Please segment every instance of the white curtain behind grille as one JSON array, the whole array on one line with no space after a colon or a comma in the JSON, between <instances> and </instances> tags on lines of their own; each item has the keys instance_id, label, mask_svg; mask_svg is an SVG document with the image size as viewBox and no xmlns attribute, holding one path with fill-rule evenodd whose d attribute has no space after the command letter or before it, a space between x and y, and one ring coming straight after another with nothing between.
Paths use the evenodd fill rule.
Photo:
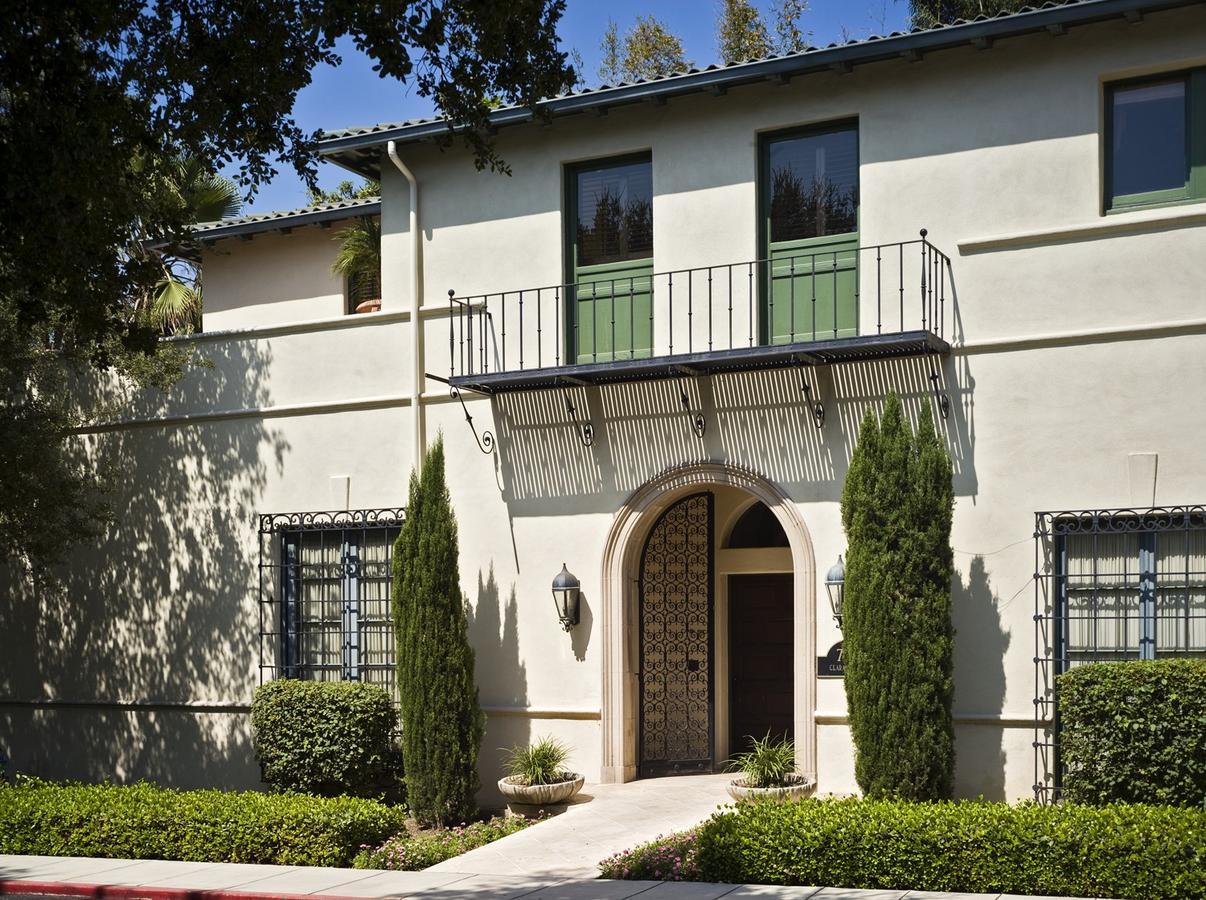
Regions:
<instances>
[{"instance_id":1,"label":"white curtain behind grille","mask_svg":"<svg viewBox=\"0 0 1206 900\"><path fill-rule=\"evenodd\" d=\"M1067 615L1065 625L1069 665L1074 666L1085 662L1135 658L1139 657L1140 618L1139 535L1134 533L1069 535L1065 538Z\"/></svg>"},{"instance_id":2,"label":"white curtain behind grille","mask_svg":"<svg viewBox=\"0 0 1206 900\"><path fill-rule=\"evenodd\" d=\"M337 681L342 679L342 628L343 614L342 591L342 533L337 531L302 532L298 544L298 589L299 611L298 662L305 677L315 680Z\"/></svg>"},{"instance_id":3,"label":"white curtain behind grille","mask_svg":"<svg viewBox=\"0 0 1206 900\"><path fill-rule=\"evenodd\" d=\"M1156 611L1156 657L1180 655L1206 655L1206 530L1184 530L1156 534Z\"/></svg>"}]
</instances>

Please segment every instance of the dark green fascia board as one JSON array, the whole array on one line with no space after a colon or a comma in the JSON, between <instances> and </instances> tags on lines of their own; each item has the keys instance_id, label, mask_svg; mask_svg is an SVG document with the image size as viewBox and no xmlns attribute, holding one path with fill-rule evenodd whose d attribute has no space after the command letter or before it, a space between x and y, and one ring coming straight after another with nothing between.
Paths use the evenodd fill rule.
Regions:
<instances>
[{"instance_id":1,"label":"dark green fascia board","mask_svg":"<svg viewBox=\"0 0 1206 900\"><path fill-rule=\"evenodd\" d=\"M961 24L806 51L795 55L723 67L651 81L569 95L536 104L540 116L560 116L702 92L832 70L844 71L856 64L889 60L967 45L983 45L999 39L1049 31L1057 33L1068 26L1089 24L1202 4L1202 0L1087 0ZM318 143L319 153L334 163L362 175L379 177L381 148L390 139L404 144L448 135L450 129L445 119L432 120L364 133L322 139ZM500 127L532 122L538 117L527 107L511 107L491 114L491 126Z\"/></svg>"}]
</instances>

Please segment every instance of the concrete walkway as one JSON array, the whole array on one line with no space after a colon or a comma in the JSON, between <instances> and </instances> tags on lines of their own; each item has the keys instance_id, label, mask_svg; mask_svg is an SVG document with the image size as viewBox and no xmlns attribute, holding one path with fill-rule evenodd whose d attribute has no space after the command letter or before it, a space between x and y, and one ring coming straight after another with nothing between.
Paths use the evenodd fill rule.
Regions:
<instances>
[{"instance_id":1,"label":"concrete walkway","mask_svg":"<svg viewBox=\"0 0 1206 900\"><path fill-rule=\"evenodd\" d=\"M721 774L645 779L624 784L587 785L565 812L497 841L431 867L428 872L548 878L598 878L598 863L608 856L647 841L695 826L709 817L719 805L731 802L725 788L732 775Z\"/></svg>"},{"instance_id":2,"label":"concrete walkway","mask_svg":"<svg viewBox=\"0 0 1206 900\"><path fill-rule=\"evenodd\" d=\"M841 900L1026 900L1014 895L937 893L909 891L632 881L610 881L582 878L561 879L520 876L469 875L450 872L394 872L330 868L57 857L0 855L0 895L41 895L104 897L112 900L276 900L375 898L389 900L416 897L428 900L452 900L456 898L529 898L533 900L623 900L637 896L642 900Z\"/></svg>"},{"instance_id":3,"label":"concrete walkway","mask_svg":"<svg viewBox=\"0 0 1206 900\"><path fill-rule=\"evenodd\" d=\"M447 872L407 872L301 867L0 855L0 895L37 896L44 894L124 900L198 900L349 900L355 898L450 900L485 898L528 898L532 900L681 900L890 900L1023 900L1005 894L946 894L887 890L867 891L828 888L590 880L458 874Z\"/></svg>"}]
</instances>

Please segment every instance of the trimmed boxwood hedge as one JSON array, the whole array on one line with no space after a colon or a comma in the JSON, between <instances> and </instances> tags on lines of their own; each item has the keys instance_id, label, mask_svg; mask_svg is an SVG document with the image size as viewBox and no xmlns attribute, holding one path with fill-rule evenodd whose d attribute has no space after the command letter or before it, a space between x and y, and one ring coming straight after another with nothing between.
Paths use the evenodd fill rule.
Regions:
<instances>
[{"instance_id":1,"label":"trimmed boxwood hedge","mask_svg":"<svg viewBox=\"0 0 1206 900\"><path fill-rule=\"evenodd\" d=\"M299 795L211 790L179 791L141 782L130 786L61 784L21 778L17 784L0 786L0 854L20 854L320 866L348 866L364 845L376 845L405 827L406 810L359 798L321 798Z\"/></svg>"},{"instance_id":2,"label":"trimmed boxwood hedge","mask_svg":"<svg viewBox=\"0 0 1206 900\"><path fill-rule=\"evenodd\" d=\"M700 829L698 857L702 881L981 893L1002 893L1157 900L1206 896L1206 810L1138 805L1086 806L957 802L917 803L852 799L830 799L793 802L748 802L714 816Z\"/></svg>"},{"instance_id":3,"label":"trimmed boxwood hedge","mask_svg":"<svg viewBox=\"0 0 1206 900\"><path fill-rule=\"evenodd\" d=\"M1061 726L1059 742L1064 772L1061 795L1069 801L1084 803L1137 802L1200 806L1206 803L1206 659L1189 659L1098 663L1078 667L1056 678Z\"/></svg>"},{"instance_id":4,"label":"trimmed boxwood hedge","mask_svg":"<svg viewBox=\"0 0 1206 900\"><path fill-rule=\"evenodd\" d=\"M377 685L355 682L327 682L281 679L262 684L253 695L252 714L255 748L264 781L275 789L331 796L348 795L399 800L403 796L401 751L395 745L398 716L388 691Z\"/></svg>"}]
</instances>

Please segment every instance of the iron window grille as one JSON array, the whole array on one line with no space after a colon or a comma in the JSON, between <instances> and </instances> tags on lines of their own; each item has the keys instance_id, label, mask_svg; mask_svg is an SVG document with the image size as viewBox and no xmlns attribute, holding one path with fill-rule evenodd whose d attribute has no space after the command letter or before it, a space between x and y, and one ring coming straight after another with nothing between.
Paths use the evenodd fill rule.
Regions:
<instances>
[{"instance_id":1,"label":"iron window grille","mask_svg":"<svg viewBox=\"0 0 1206 900\"><path fill-rule=\"evenodd\" d=\"M1055 676L1086 663L1206 655L1206 506L1179 506L1162 508L1043 512L1035 514L1035 658L1035 798L1041 801L1059 800L1062 776L1059 752L1060 721Z\"/></svg>"},{"instance_id":2,"label":"iron window grille","mask_svg":"<svg viewBox=\"0 0 1206 900\"><path fill-rule=\"evenodd\" d=\"M400 508L334 512L316 512L260 515L259 524L259 567L260 683L280 677L328 681L358 681L382 685L395 696L395 643L390 603L392 548L406 513Z\"/></svg>"}]
</instances>

